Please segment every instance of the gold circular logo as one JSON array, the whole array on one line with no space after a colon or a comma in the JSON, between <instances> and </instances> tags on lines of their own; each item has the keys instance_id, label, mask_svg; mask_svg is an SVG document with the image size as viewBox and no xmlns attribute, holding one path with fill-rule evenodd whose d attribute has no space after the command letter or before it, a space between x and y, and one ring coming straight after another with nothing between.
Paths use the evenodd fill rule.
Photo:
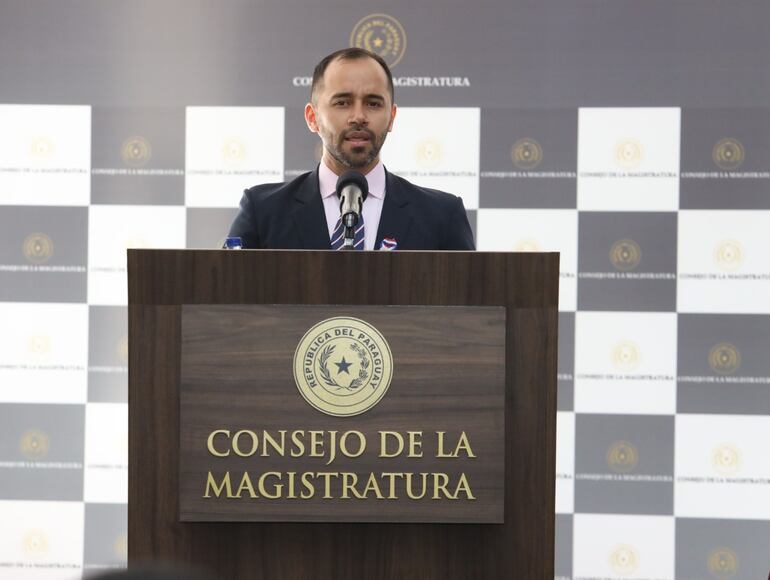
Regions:
<instances>
[{"instance_id":1,"label":"gold circular logo","mask_svg":"<svg viewBox=\"0 0 770 580\"><path fill-rule=\"evenodd\" d=\"M149 248L150 244L146 239L140 236L135 236L125 239L123 246L126 250L131 249L140 249Z\"/></svg>"},{"instance_id":2,"label":"gold circular logo","mask_svg":"<svg viewBox=\"0 0 770 580\"><path fill-rule=\"evenodd\" d=\"M50 338L46 335L34 335L27 338L27 349L29 353L40 356L48 354L50 352L51 348Z\"/></svg>"},{"instance_id":3,"label":"gold circular logo","mask_svg":"<svg viewBox=\"0 0 770 580\"><path fill-rule=\"evenodd\" d=\"M539 165L543 157L543 153L542 148L538 142L530 138L522 138L515 142L511 150L511 158L514 165L518 168L528 170L533 169Z\"/></svg>"},{"instance_id":4,"label":"gold circular logo","mask_svg":"<svg viewBox=\"0 0 770 580\"><path fill-rule=\"evenodd\" d=\"M733 271L739 268L743 262L744 254L742 246L738 241L732 240L724 240L714 249L714 259L718 267L725 271Z\"/></svg>"},{"instance_id":5,"label":"gold circular logo","mask_svg":"<svg viewBox=\"0 0 770 580\"><path fill-rule=\"evenodd\" d=\"M406 52L407 38L404 28L398 20L386 14L371 14L361 19L353 28L350 38L350 46L366 49L382 57L390 67L394 67L402 58Z\"/></svg>"},{"instance_id":6,"label":"gold circular logo","mask_svg":"<svg viewBox=\"0 0 770 580\"><path fill-rule=\"evenodd\" d=\"M736 575L739 567L737 554L729 548L724 547L720 547L711 551L708 557L708 568L712 576L719 580L728 580Z\"/></svg>"},{"instance_id":7,"label":"gold circular logo","mask_svg":"<svg viewBox=\"0 0 770 580\"><path fill-rule=\"evenodd\" d=\"M46 159L52 157L55 152L55 145L53 141L46 137L36 137L31 142L29 150L31 157L39 159Z\"/></svg>"},{"instance_id":8,"label":"gold circular logo","mask_svg":"<svg viewBox=\"0 0 770 580\"><path fill-rule=\"evenodd\" d=\"M622 341L617 344L613 350L612 357L615 367L623 371L631 371L637 367L639 360L639 350L636 344L630 341Z\"/></svg>"},{"instance_id":9,"label":"gold circular logo","mask_svg":"<svg viewBox=\"0 0 770 580\"><path fill-rule=\"evenodd\" d=\"M730 475L736 473L739 469L741 465L741 459L739 450L733 444L723 444L712 450L712 464L715 470L725 475Z\"/></svg>"},{"instance_id":10,"label":"gold circular logo","mask_svg":"<svg viewBox=\"0 0 770 580\"><path fill-rule=\"evenodd\" d=\"M53 255L54 244L50 237L42 233L32 233L25 238L22 246L23 254L29 262L36 264L41 264L47 262Z\"/></svg>"},{"instance_id":11,"label":"gold circular logo","mask_svg":"<svg viewBox=\"0 0 770 580\"><path fill-rule=\"evenodd\" d=\"M116 539L114 546L113 545L115 555L119 558L124 559L127 557L128 550L127 539L127 534L120 534Z\"/></svg>"},{"instance_id":12,"label":"gold circular logo","mask_svg":"<svg viewBox=\"0 0 770 580\"><path fill-rule=\"evenodd\" d=\"M38 460L43 458L48 454L50 447L50 443L48 435L44 432L39 430L31 430L23 433L20 443L20 449L22 454L30 460Z\"/></svg>"},{"instance_id":13,"label":"gold circular logo","mask_svg":"<svg viewBox=\"0 0 770 580\"><path fill-rule=\"evenodd\" d=\"M116 352L119 360L123 362L128 362L128 336L123 336L118 342L116 348Z\"/></svg>"},{"instance_id":14,"label":"gold circular logo","mask_svg":"<svg viewBox=\"0 0 770 580\"><path fill-rule=\"evenodd\" d=\"M734 345L727 343L719 343L710 350L708 358L709 364L713 371L719 374L726 375L734 373L739 367L741 363L741 358L739 350Z\"/></svg>"},{"instance_id":15,"label":"gold circular logo","mask_svg":"<svg viewBox=\"0 0 770 580\"><path fill-rule=\"evenodd\" d=\"M517 241L513 248L513 251L520 252L538 252L542 250L539 243L536 239L530 238L524 238Z\"/></svg>"},{"instance_id":16,"label":"gold circular logo","mask_svg":"<svg viewBox=\"0 0 770 580\"><path fill-rule=\"evenodd\" d=\"M241 165L246 160L247 152L247 148L244 142L240 139L232 137L225 140L222 146L221 152L223 161L227 164L232 166Z\"/></svg>"},{"instance_id":17,"label":"gold circular logo","mask_svg":"<svg viewBox=\"0 0 770 580\"><path fill-rule=\"evenodd\" d=\"M375 327L360 319L344 317L336 317L321 321L310 329L300 341L294 355L294 378L300 393L311 406L326 414L341 417L358 415L372 408L383 398L390 384L393 371L392 355L387 341Z\"/></svg>"},{"instance_id":18,"label":"gold circular logo","mask_svg":"<svg viewBox=\"0 0 770 580\"><path fill-rule=\"evenodd\" d=\"M632 546L626 545L618 545L613 550L610 555L609 561L612 568L615 573L625 575L632 574L637 570L639 558L636 551Z\"/></svg>"},{"instance_id":19,"label":"gold circular logo","mask_svg":"<svg viewBox=\"0 0 770 580\"><path fill-rule=\"evenodd\" d=\"M617 441L607 450L606 458L608 466L614 471L620 473L630 473L636 466L639 458L637 449L633 444L627 441Z\"/></svg>"},{"instance_id":20,"label":"gold circular logo","mask_svg":"<svg viewBox=\"0 0 770 580\"><path fill-rule=\"evenodd\" d=\"M124 141L121 148L121 156L125 164L132 167L140 167L145 165L151 159L152 149L150 142L145 138L140 136L132 136Z\"/></svg>"},{"instance_id":21,"label":"gold circular logo","mask_svg":"<svg viewBox=\"0 0 770 580\"><path fill-rule=\"evenodd\" d=\"M616 145L615 152L615 157L617 162L620 166L629 168L637 166L640 162L642 158L642 147L640 142L634 139L626 139L621 141Z\"/></svg>"},{"instance_id":22,"label":"gold circular logo","mask_svg":"<svg viewBox=\"0 0 770 580\"><path fill-rule=\"evenodd\" d=\"M715 164L719 167L726 170L733 170L738 168L745 160L745 150L741 142L733 138L724 138L716 143L712 151L712 158Z\"/></svg>"},{"instance_id":23,"label":"gold circular logo","mask_svg":"<svg viewBox=\"0 0 770 580\"><path fill-rule=\"evenodd\" d=\"M48 542L47 535L41 530L30 530L24 535L23 542L23 548L24 552L31 556L35 556L43 554L48 551Z\"/></svg>"},{"instance_id":24,"label":"gold circular logo","mask_svg":"<svg viewBox=\"0 0 770 580\"><path fill-rule=\"evenodd\" d=\"M621 271L629 271L633 270L639 265L641 258L641 248L635 241L628 239L623 239L615 242L610 249L610 259L615 268Z\"/></svg>"},{"instance_id":25,"label":"gold circular logo","mask_svg":"<svg viewBox=\"0 0 770 580\"><path fill-rule=\"evenodd\" d=\"M426 139L417 144L416 157L419 164L426 167L435 167L440 163L443 157L443 148L440 141L433 139Z\"/></svg>"}]
</instances>

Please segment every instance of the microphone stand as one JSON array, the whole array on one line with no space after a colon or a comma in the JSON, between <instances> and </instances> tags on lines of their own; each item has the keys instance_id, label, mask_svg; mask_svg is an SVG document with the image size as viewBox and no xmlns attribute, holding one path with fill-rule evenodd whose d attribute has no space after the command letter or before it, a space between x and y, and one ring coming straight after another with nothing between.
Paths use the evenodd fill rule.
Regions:
<instances>
[{"instance_id":1,"label":"microphone stand","mask_svg":"<svg viewBox=\"0 0 770 580\"><path fill-rule=\"evenodd\" d=\"M344 239L342 251L354 251L355 232L357 224L359 220L357 214L350 212L343 216L344 230Z\"/></svg>"}]
</instances>

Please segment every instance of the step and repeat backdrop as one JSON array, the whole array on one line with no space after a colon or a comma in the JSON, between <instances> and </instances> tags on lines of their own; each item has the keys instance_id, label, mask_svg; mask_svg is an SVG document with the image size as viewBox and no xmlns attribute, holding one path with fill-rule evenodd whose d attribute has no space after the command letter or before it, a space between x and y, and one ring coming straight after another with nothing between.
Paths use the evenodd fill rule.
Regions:
<instances>
[{"instance_id":1,"label":"step and repeat backdrop","mask_svg":"<svg viewBox=\"0 0 770 580\"><path fill-rule=\"evenodd\" d=\"M481 251L560 251L561 255L556 542L556 578L689 580L765 578L770 570L770 186L770 77L763 25L770 13L764 4L720 5L583 1L564 7L555 2L418 5L335 2L315 8L298 3L174 2L125 6L74 1L3 7L0 26L0 578L76 578L126 564L127 424L126 248L214 248L221 245L245 186L291 179L314 167L321 155L317 137L307 132L302 113L314 64L326 53L351 44L378 52L393 66L399 115L382 153L387 169L419 184L462 196Z\"/></svg>"}]
</instances>

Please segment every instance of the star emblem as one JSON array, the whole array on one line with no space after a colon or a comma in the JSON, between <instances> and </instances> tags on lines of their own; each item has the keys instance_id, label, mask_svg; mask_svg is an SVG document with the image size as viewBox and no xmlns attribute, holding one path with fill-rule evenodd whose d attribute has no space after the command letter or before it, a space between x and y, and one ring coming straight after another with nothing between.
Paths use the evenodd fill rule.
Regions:
<instances>
[{"instance_id":1,"label":"star emblem","mask_svg":"<svg viewBox=\"0 0 770 580\"><path fill-rule=\"evenodd\" d=\"M337 374L341 374L339 373L344 372L350 374L349 370L347 369L353 364L351 363L347 363L343 355L342 361L335 363L334 363L338 368Z\"/></svg>"},{"instance_id":2,"label":"star emblem","mask_svg":"<svg viewBox=\"0 0 770 580\"><path fill-rule=\"evenodd\" d=\"M376 37L373 42L374 46L378 48L382 46L383 42L382 38Z\"/></svg>"}]
</instances>

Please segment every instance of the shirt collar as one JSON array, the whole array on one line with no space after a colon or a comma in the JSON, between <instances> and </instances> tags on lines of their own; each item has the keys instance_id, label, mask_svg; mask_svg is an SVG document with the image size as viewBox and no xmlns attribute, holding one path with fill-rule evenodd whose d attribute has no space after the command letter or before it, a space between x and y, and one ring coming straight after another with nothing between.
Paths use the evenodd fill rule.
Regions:
<instances>
[{"instance_id":1,"label":"shirt collar","mask_svg":"<svg viewBox=\"0 0 770 580\"><path fill-rule=\"evenodd\" d=\"M384 196L386 179L384 166L381 159L374 168L368 173L365 176L367 180L369 191L369 195L382 199ZM319 165L319 185L322 198L327 198L335 194L338 177L322 160Z\"/></svg>"}]
</instances>

